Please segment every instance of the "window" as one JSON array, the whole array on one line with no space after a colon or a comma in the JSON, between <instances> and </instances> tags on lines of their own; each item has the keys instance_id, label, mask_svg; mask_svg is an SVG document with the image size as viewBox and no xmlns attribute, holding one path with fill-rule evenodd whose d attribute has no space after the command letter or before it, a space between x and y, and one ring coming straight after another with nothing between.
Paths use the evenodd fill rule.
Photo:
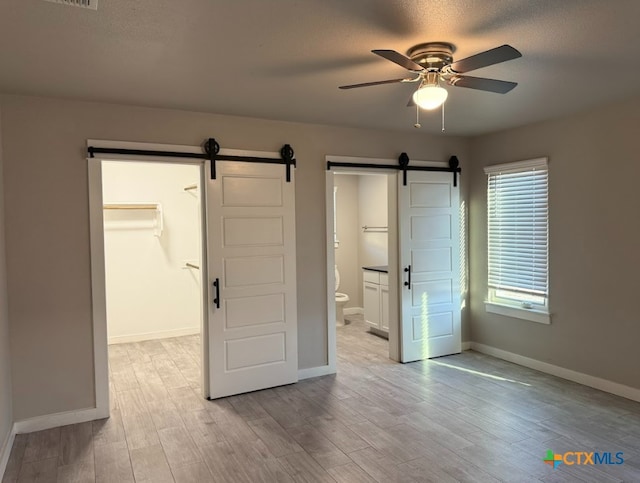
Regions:
<instances>
[{"instance_id":1,"label":"window","mask_svg":"<svg viewBox=\"0 0 640 483\"><path fill-rule=\"evenodd\" d=\"M485 172L488 176L488 298L486 306L488 311L544 323L550 323L548 312L548 165L546 157L532 160L486 167Z\"/></svg>"}]
</instances>

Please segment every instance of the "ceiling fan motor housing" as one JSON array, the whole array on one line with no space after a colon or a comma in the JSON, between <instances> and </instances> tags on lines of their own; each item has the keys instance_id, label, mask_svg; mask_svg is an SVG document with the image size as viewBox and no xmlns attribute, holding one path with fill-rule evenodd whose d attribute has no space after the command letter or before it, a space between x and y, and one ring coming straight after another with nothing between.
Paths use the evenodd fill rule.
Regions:
<instances>
[{"instance_id":1,"label":"ceiling fan motor housing","mask_svg":"<svg viewBox=\"0 0 640 483\"><path fill-rule=\"evenodd\" d=\"M426 71L439 71L453 62L453 54L455 51L455 47L453 44L444 42L430 42L416 45L410 48L407 52L407 56L414 62L422 66Z\"/></svg>"}]
</instances>

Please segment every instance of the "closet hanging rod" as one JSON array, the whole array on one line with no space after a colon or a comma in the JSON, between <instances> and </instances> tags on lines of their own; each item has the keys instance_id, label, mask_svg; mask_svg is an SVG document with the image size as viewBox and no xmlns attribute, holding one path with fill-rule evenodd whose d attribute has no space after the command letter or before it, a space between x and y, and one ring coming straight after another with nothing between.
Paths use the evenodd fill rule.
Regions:
<instances>
[{"instance_id":1,"label":"closet hanging rod","mask_svg":"<svg viewBox=\"0 0 640 483\"><path fill-rule=\"evenodd\" d=\"M105 204L102 209L109 210L157 210L159 205L151 204L134 204L136 205L128 204Z\"/></svg>"},{"instance_id":2,"label":"closet hanging rod","mask_svg":"<svg viewBox=\"0 0 640 483\"><path fill-rule=\"evenodd\" d=\"M367 232L368 231L388 231L388 226L371 226L366 225L362 226L363 231Z\"/></svg>"},{"instance_id":3,"label":"closet hanging rod","mask_svg":"<svg viewBox=\"0 0 640 483\"><path fill-rule=\"evenodd\" d=\"M189 268L200 269L200 267L199 266L189 262L185 262L185 266Z\"/></svg>"},{"instance_id":4,"label":"closet hanging rod","mask_svg":"<svg viewBox=\"0 0 640 483\"><path fill-rule=\"evenodd\" d=\"M184 188L184 191L188 191L197 189L198 188L197 184L191 184L193 185L189 185Z\"/></svg>"}]
</instances>

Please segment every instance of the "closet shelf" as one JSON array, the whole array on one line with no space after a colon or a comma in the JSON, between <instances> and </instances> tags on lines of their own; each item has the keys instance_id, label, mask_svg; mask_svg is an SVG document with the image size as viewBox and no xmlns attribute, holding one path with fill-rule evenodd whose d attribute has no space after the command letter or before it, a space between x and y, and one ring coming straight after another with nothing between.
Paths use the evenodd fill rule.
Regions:
<instances>
[{"instance_id":1,"label":"closet shelf","mask_svg":"<svg viewBox=\"0 0 640 483\"><path fill-rule=\"evenodd\" d=\"M155 202L109 202L103 204L103 210L126 210L131 211L136 210L140 211L148 210L152 210L156 213L154 228L154 235L157 237L161 237L163 230L163 212L161 203Z\"/></svg>"}]
</instances>

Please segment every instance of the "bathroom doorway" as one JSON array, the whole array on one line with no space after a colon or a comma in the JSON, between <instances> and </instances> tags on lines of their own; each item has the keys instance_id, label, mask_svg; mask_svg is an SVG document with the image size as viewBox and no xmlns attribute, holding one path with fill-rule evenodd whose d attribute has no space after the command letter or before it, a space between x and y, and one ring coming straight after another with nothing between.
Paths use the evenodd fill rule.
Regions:
<instances>
[{"instance_id":1,"label":"bathroom doorway","mask_svg":"<svg viewBox=\"0 0 640 483\"><path fill-rule=\"evenodd\" d=\"M337 371L337 352L340 317L340 301L348 302L342 283L336 292L334 283L336 263L341 257L337 252L342 244L340 230L340 186L339 175L383 175L387 182L387 266L371 265L358 254L358 265L362 273L362 296L355 299L363 305L362 309L367 332L388 333L388 359L406 363L458 353L462 351L462 333L461 314L464 303L463 250L463 206L460 202L460 187L446 163L433 161L412 161L412 168L401 174L391 160L327 156L329 170L326 175L327 279L328 371ZM356 227L364 234L373 235L376 230L384 231L384 225L377 221L374 225L359 217ZM361 194L367 208L376 206L376 197L369 199ZM377 214L385 208L377 205ZM349 306L344 303L346 309L348 320Z\"/></svg>"},{"instance_id":2,"label":"bathroom doorway","mask_svg":"<svg viewBox=\"0 0 640 483\"><path fill-rule=\"evenodd\" d=\"M329 320L329 361L339 361L352 355L390 359L395 359L391 346L397 343L397 290L388 280L397 278L396 240L395 205L397 174L392 171L359 169L355 170L339 170L327 174L327 195L331 194L331 211L326 215L332 219L333 232L327 244L327 257L333 270L328 270L327 277L329 288L334 290L328 296L329 318L335 318L333 326Z\"/></svg>"},{"instance_id":3,"label":"bathroom doorway","mask_svg":"<svg viewBox=\"0 0 640 483\"><path fill-rule=\"evenodd\" d=\"M201 167L197 165L161 162L101 161L102 185L105 282L109 368L112 398L127 390L180 390L186 393L203 394L202 357L203 296L202 283L202 222Z\"/></svg>"}]
</instances>

